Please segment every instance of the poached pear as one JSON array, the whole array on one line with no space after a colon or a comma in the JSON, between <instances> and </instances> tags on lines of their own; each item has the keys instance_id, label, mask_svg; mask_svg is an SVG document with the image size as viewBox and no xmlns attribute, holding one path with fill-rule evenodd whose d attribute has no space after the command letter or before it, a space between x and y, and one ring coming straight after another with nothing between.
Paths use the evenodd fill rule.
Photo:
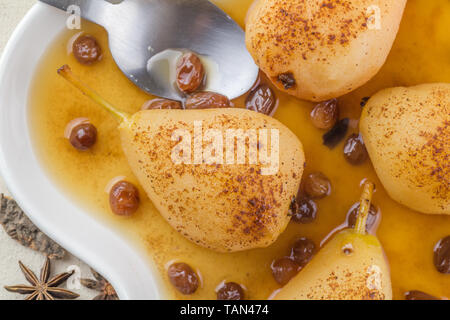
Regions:
<instances>
[{"instance_id":1,"label":"poached pear","mask_svg":"<svg viewBox=\"0 0 450 320\"><path fill-rule=\"evenodd\" d=\"M364 107L360 122L360 131L375 170L384 187L392 199L414 210L429 214L445 214L450 215L450 168L449 164L450 144L450 83L431 83L407 88L401 87L385 89L372 96Z\"/></svg>"},{"instance_id":2,"label":"poached pear","mask_svg":"<svg viewBox=\"0 0 450 320\"><path fill-rule=\"evenodd\" d=\"M68 66L64 66L57 72L89 97L111 112L120 122L119 129L123 149L132 170L150 199L168 223L182 235L196 244L220 252L231 252L269 246L284 231L290 219L288 214L291 201L299 187L305 161L302 144L290 130L278 121L261 113L238 108L195 110L145 110L129 115L116 109L74 76ZM239 140L247 153L239 159ZM230 151L227 143L230 132L234 132Z\"/></svg>"},{"instance_id":3,"label":"poached pear","mask_svg":"<svg viewBox=\"0 0 450 320\"><path fill-rule=\"evenodd\" d=\"M327 1L283 0L256 0L247 12L246 27L246 42L247 48L257 64L279 89L299 98L318 102L341 96L350 92L361 86L373 77L383 65L390 51L399 27L407 0L359 0L345 1L331 0Z\"/></svg>"},{"instance_id":4,"label":"poached pear","mask_svg":"<svg viewBox=\"0 0 450 320\"><path fill-rule=\"evenodd\" d=\"M392 290L389 269L381 244L375 236L366 233L366 223L374 185L370 182L365 182L357 220L354 229L346 229L337 233L323 246L315 257L273 297L277 300L392 300Z\"/></svg>"}]
</instances>

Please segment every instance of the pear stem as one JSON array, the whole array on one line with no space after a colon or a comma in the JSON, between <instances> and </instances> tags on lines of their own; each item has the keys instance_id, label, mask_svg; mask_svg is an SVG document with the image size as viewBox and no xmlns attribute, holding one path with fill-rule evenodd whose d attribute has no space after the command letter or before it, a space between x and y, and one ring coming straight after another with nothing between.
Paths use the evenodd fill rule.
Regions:
<instances>
[{"instance_id":1,"label":"pear stem","mask_svg":"<svg viewBox=\"0 0 450 320\"><path fill-rule=\"evenodd\" d=\"M60 75L68 81L85 95L108 111L120 122L125 121L130 115L117 109L84 83L76 76L72 72L71 68L67 64L57 70L59 75Z\"/></svg>"},{"instance_id":2,"label":"pear stem","mask_svg":"<svg viewBox=\"0 0 450 320\"><path fill-rule=\"evenodd\" d=\"M357 219L356 221L354 230L360 234L366 234L366 225L369 212L373 193L374 189L374 184L369 181L364 182L363 191L361 196Z\"/></svg>"}]
</instances>

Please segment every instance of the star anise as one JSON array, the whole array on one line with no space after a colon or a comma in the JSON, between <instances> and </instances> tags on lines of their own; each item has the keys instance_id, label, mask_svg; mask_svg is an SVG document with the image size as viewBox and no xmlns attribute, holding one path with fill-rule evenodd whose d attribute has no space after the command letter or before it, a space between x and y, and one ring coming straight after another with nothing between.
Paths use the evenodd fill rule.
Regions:
<instances>
[{"instance_id":1,"label":"star anise","mask_svg":"<svg viewBox=\"0 0 450 320\"><path fill-rule=\"evenodd\" d=\"M97 296L92 299L94 300L119 300L118 296L115 290L111 284L102 276L97 272L95 270L91 269L93 275L96 280L90 279L81 279L81 284L86 287L100 292Z\"/></svg>"},{"instance_id":2,"label":"star anise","mask_svg":"<svg viewBox=\"0 0 450 320\"><path fill-rule=\"evenodd\" d=\"M69 277L73 275L74 271L62 273L53 277L49 281L50 271L50 259L47 257L43 268L41 269L40 278L36 278L38 277L19 260L19 265L26 279L32 286L27 285L5 286L5 289L11 292L28 295L24 300L55 300L55 298L60 299L74 299L80 296L79 295L68 290L57 287L66 281Z\"/></svg>"}]
</instances>

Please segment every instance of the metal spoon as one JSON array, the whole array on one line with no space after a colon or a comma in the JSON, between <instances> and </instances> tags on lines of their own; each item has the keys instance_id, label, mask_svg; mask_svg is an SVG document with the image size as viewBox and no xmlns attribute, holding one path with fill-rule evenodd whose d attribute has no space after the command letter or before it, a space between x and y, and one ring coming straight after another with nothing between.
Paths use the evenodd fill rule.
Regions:
<instances>
[{"instance_id":1,"label":"metal spoon","mask_svg":"<svg viewBox=\"0 0 450 320\"><path fill-rule=\"evenodd\" d=\"M46 0L39 0L45 3L66 11L70 5L79 6L82 17L104 27L108 33L111 53L119 67L128 78L145 91L154 95L171 99L180 100L183 96L175 87L173 80L176 53L187 49L199 54L206 63L207 83L205 90L214 91L233 99L247 92L255 82L258 74L258 69L246 48L244 31L223 11L207 0Z\"/></svg>"}]
</instances>

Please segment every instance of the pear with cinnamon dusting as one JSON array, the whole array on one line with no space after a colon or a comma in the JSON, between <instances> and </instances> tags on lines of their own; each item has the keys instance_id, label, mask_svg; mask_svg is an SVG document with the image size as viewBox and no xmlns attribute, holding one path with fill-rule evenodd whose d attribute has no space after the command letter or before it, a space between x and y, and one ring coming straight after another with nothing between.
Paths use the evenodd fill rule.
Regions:
<instances>
[{"instance_id":1,"label":"pear with cinnamon dusting","mask_svg":"<svg viewBox=\"0 0 450 320\"><path fill-rule=\"evenodd\" d=\"M229 252L269 246L284 231L290 219L288 213L291 200L298 190L305 160L301 143L291 131L277 120L260 113L238 108L195 110L158 109L144 110L131 115L119 111L86 86L70 72L69 66L59 69L60 74L115 116L120 122L119 128L123 149L131 168L154 205L173 228L186 238L199 245L216 251ZM226 141L231 137L231 144Z\"/></svg>"},{"instance_id":2,"label":"pear with cinnamon dusting","mask_svg":"<svg viewBox=\"0 0 450 320\"><path fill-rule=\"evenodd\" d=\"M390 51L398 30L406 2L406 0L361 0L343 1L333 0L321 1L289 0L256 0L247 14L246 27L246 45L256 63L278 88L299 98L314 101L323 101L343 95L354 90L364 84L375 75L384 63Z\"/></svg>"},{"instance_id":3,"label":"pear with cinnamon dusting","mask_svg":"<svg viewBox=\"0 0 450 320\"><path fill-rule=\"evenodd\" d=\"M357 220L354 229L348 229L341 231L335 235L321 248L319 252L305 268L276 294L274 298L278 300L392 300L392 290L388 264L385 259L382 247L378 239L374 236L366 233L366 223L374 185L370 182L366 182L364 188Z\"/></svg>"},{"instance_id":4,"label":"pear with cinnamon dusting","mask_svg":"<svg viewBox=\"0 0 450 320\"><path fill-rule=\"evenodd\" d=\"M450 144L450 83L436 83L426 84L408 88L402 87L386 89L372 96L364 108L360 123L360 131L368 152L377 174L390 197L400 203L412 209L423 213L434 214L445 214L450 215L450 168L449 164Z\"/></svg>"}]
</instances>

